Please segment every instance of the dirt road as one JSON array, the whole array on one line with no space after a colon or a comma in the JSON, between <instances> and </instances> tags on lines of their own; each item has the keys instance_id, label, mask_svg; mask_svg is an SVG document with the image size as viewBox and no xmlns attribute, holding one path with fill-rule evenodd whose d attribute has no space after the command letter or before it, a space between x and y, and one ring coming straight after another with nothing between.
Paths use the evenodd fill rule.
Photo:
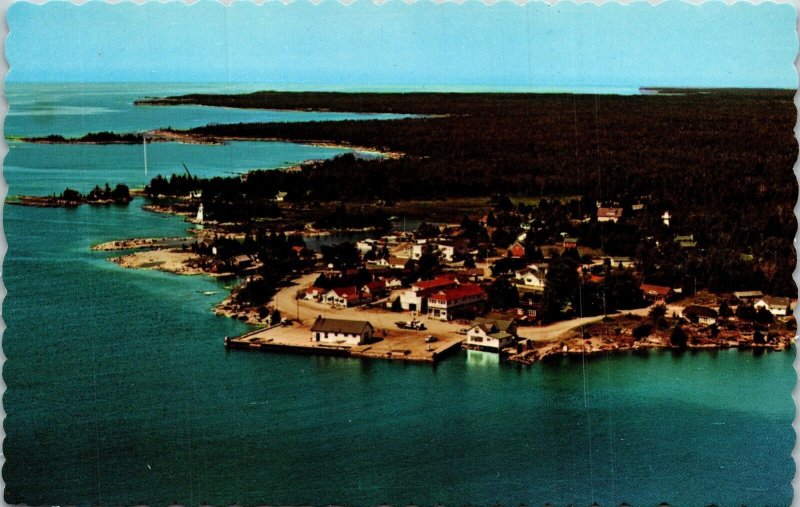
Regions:
<instances>
[{"instance_id":1,"label":"dirt road","mask_svg":"<svg viewBox=\"0 0 800 507\"><path fill-rule=\"evenodd\" d=\"M357 307L344 309L331 307L326 304L303 300L297 301L295 297L298 290L305 288L316 280L318 274L314 273L295 280L296 286L285 288L278 292L274 298L274 303L283 316L297 320L299 310L299 320L305 326L310 327L318 315L326 317L369 321L376 329L397 330L395 322L412 318L408 312L397 313L378 308L362 309ZM518 332L519 336L537 341L551 341L580 326L600 321L602 316L579 318L558 322L547 326L519 327ZM469 325L462 323L444 322L422 316L418 319L423 321L428 329L428 334L455 334ZM623 312L646 317L650 307ZM681 307L669 305L667 309L667 316L675 312L680 314Z\"/></svg>"}]
</instances>

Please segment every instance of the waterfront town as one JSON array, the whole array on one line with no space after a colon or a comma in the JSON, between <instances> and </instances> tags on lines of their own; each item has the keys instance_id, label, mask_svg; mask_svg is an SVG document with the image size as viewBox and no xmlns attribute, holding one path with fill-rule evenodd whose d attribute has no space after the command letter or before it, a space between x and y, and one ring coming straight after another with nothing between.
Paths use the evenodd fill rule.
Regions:
<instances>
[{"instance_id":1,"label":"waterfront town","mask_svg":"<svg viewBox=\"0 0 800 507\"><path fill-rule=\"evenodd\" d=\"M22 138L27 144L141 144L145 157L148 143L222 144L278 141L339 148L344 154L286 167L250 170L229 176L197 177L186 164L125 193L125 200L112 204L99 186L88 197L70 188L46 198L19 197L8 202L31 206L124 205L141 198L146 211L181 215L194 224L189 237L122 240L96 245L95 249L121 253L110 260L123 266L224 278L230 293L215 311L257 327L248 334L223 338L228 348L397 359L434 362L459 348L481 350L518 363L531 364L550 356L659 348L680 350L706 348L789 349L793 341L796 286L792 281L795 179L776 168L795 159L791 132L778 129L794 112L790 94L780 91L731 91L645 90L633 97L518 94L416 94L280 92L141 98L134 103L142 107L204 106L367 113L391 112L411 115L402 119L318 122L213 124L184 130L164 128L141 133L97 132L74 138L51 136ZM613 150L575 118L588 118L602 108ZM678 122L726 142L710 145L701 137L661 127ZM782 133L782 142L763 134L762 119ZM777 114L758 119L766 100ZM524 141L516 132L518 124L526 124ZM674 161L663 153L680 154Z\"/></svg>"},{"instance_id":2,"label":"waterfront town","mask_svg":"<svg viewBox=\"0 0 800 507\"><path fill-rule=\"evenodd\" d=\"M206 220L199 193L192 193L164 207L155 205L151 210L173 212L178 208L194 226L193 237L118 241L97 245L95 249L129 251L111 260L124 266L162 270L185 274L207 274L240 282L217 308L218 313L252 323L256 329L241 336L224 338L225 347L235 349L432 362L462 348L491 353L513 363L532 364L552 356L663 348L673 350L724 348L784 350L792 344L795 326L792 314L796 299L771 295L752 288L718 292L688 284L664 284L647 259L606 253L602 247L582 244L585 231L613 232L613 227L635 222L647 214L658 214L657 237L644 238L652 250L692 259L703 249L691 231L672 230L670 209L649 210L646 195L631 205L598 202L583 216L566 220L567 230L558 232L554 223L542 218L542 209L575 208L575 201L540 201L532 207L500 194L484 201L480 214L465 215L459 223L428 223L417 220L414 230L398 230L392 226L359 228L361 239L320 246L318 252L307 248L305 238L323 238L336 232L309 222L303 230L237 233L231 226ZM286 192L277 192L273 204L289 216L297 206L285 200Z\"/></svg>"}]
</instances>

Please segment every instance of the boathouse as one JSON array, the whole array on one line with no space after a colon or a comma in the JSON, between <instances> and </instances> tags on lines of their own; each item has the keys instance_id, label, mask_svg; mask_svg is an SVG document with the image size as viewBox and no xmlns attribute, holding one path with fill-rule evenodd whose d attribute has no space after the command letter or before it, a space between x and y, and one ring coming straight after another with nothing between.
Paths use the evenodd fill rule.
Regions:
<instances>
[{"instance_id":1,"label":"boathouse","mask_svg":"<svg viewBox=\"0 0 800 507\"><path fill-rule=\"evenodd\" d=\"M516 326L512 320L498 320L482 318L477 318L467 333L466 346L484 350L497 352L501 349L511 345L514 341L516 333Z\"/></svg>"}]
</instances>

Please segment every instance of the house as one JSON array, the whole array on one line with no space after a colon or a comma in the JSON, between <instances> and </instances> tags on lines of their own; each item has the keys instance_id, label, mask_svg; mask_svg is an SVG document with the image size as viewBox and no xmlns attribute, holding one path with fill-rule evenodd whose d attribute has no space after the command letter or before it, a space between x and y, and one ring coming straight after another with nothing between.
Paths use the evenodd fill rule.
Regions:
<instances>
[{"instance_id":1,"label":"house","mask_svg":"<svg viewBox=\"0 0 800 507\"><path fill-rule=\"evenodd\" d=\"M422 256L425 251L427 246L427 242L423 240L419 241L411 246L411 258L415 260L419 260Z\"/></svg>"},{"instance_id":2,"label":"house","mask_svg":"<svg viewBox=\"0 0 800 507\"><path fill-rule=\"evenodd\" d=\"M384 284L387 289L391 289L398 288L402 286L402 282L399 278L395 277L391 276L393 277L387 277L383 279Z\"/></svg>"},{"instance_id":3,"label":"house","mask_svg":"<svg viewBox=\"0 0 800 507\"><path fill-rule=\"evenodd\" d=\"M517 321L524 324L532 324L540 320L544 305L543 294L539 292L528 292L520 295L519 301L519 305L517 309Z\"/></svg>"},{"instance_id":4,"label":"house","mask_svg":"<svg viewBox=\"0 0 800 507\"><path fill-rule=\"evenodd\" d=\"M508 346L512 345L516 338L516 326L512 320L500 320L481 318L477 318L467 332L466 345L481 349L499 352L499 350Z\"/></svg>"},{"instance_id":5,"label":"house","mask_svg":"<svg viewBox=\"0 0 800 507\"><path fill-rule=\"evenodd\" d=\"M361 292L357 286L349 286L347 287L341 287L332 289L326 293L323 298L324 302L336 307L344 308L361 305L370 302L372 298L368 295Z\"/></svg>"},{"instance_id":6,"label":"house","mask_svg":"<svg viewBox=\"0 0 800 507\"><path fill-rule=\"evenodd\" d=\"M578 238L573 237L565 236L562 241L562 247L565 248L577 248L578 242Z\"/></svg>"},{"instance_id":7,"label":"house","mask_svg":"<svg viewBox=\"0 0 800 507\"><path fill-rule=\"evenodd\" d=\"M365 321L335 319L325 318L318 316L311 328L311 341L322 343L349 345L359 345L371 342L374 335L374 328L369 322Z\"/></svg>"},{"instance_id":8,"label":"house","mask_svg":"<svg viewBox=\"0 0 800 507\"><path fill-rule=\"evenodd\" d=\"M597 222L612 222L617 223L622 216L623 212L623 209L618 207L599 207L597 213Z\"/></svg>"},{"instance_id":9,"label":"house","mask_svg":"<svg viewBox=\"0 0 800 507\"><path fill-rule=\"evenodd\" d=\"M363 255L372 251L375 250L376 244L376 240L372 239L365 239L356 242L356 247L362 255Z\"/></svg>"},{"instance_id":10,"label":"house","mask_svg":"<svg viewBox=\"0 0 800 507\"><path fill-rule=\"evenodd\" d=\"M256 268L251 257L247 255L238 255L233 258L232 262L235 269L245 271L252 271Z\"/></svg>"},{"instance_id":11,"label":"house","mask_svg":"<svg viewBox=\"0 0 800 507\"><path fill-rule=\"evenodd\" d=\"M695 248L697 243L694 239L693 234L687 235L676 235L674 241L676 243L678 243L681 248Z\"/></svg>"},{"instance_id":12,"label":"house","mask_svg":"<svg viewBox=\"0 0 800 507\"><path fill-rule=\"evenodd\" d=\"M635 267L635 263L631 257L620 256L610 257L611 266L617 268L627 269Z\"/></svg>"},{"instance_id":13,"label":"house","mask_svg":"<svg viewBox=\"0 0 800 507\"><path fill-rule=\"evenodd\" d=\"M455 274L457 279L461 282L479 282L484 279L485 274L485 270L482 268L465 268L458 270Z\"/></svg>"},{"instance_id":14,"label":"house","mask_svg":"<svg viewBox=\"0 0 800 507\"><path fill-rule=\"evenodd\" d=\"M413 283L410 289L402 292L400 296L401 309L406 310L420 312L425 312L427 309L427 297L431 294L446 288L456 287L459 283L457 279L441 276L432 280L420 281Z\"/></svg>"},{"instance_id":15,"label":"house","mask_svg":"<svg viewBox=\"0 0 800 507\"><path fill-rule=\"evenodd\" d=\"M508 253L510 257L517 258L521 258L525 257L526 250L524 246L518 241L511 245L508 249Z\"/></svg>"},{"instance_id":16,"label":"house","mask_svg":"<svg viewBox=\"0 0 800 507\"><path fill-rule=\"evenodd\" d=\"M453 240L437 242L434 246L436 250L440 253L444 260L448 262L453 262L458 258L462 257L468 251L466 242L457 239Z\"/></svg>"},{"instance_id":17,"label":"house","mask_svg":"<svg viewBox=\"0 0 800 507\"><path fill-rule=\"evenodd\" d=\"M486 292L479 285L471 284L461 284L456 287L452 287L440 290L430 295L427 302L428 316L437 319L444 321L450 320L460 312L480 309L488 299Z\"/></svg>"},{"instance_id":18,"label":"house","mask_svg":"<svg viewBox=\"0 0 800 507\"><path fill-rule=\"evenodd\" d=\"M667 300L673 293L673 288L649 284L641 284L640 288L642 291L645 298L652 304L665 304Z\"/></svg>"},{"instance_id":19,"label":"house","mask_svg":"<svg viewBox=\"0 0 800 507\"><path fill-rule=\"evenodd\" d=\"M375 280L368 283L361 287L362 294L369 298L373 300L384 296L387 292L386 285L383 280Z\"/></svg>"},{"instance_id":20,"label":"house","mask_svg":"<svg viewBox=\"0 0 800 507\"><path fill-rule=\"evenodd\" d=\"M318 287L313 286L309 286L309 287L305 289L303 298L306 300L315 301L319 301L325 295L326 289Z\"/></svg>"},{"instance_id":21,"label":"house","mask_svg":"<svg viewBox=\"0 0 800 507\"><path fill-rule=\"evenodd\" d=\"M385 259L378 259L371 264L381 267L392 269L405 269L405 266L408 261L408 259L401 258L397 257L390 257Z\"/></svg>"},{"instance_id":22,"label":"house","mask_svg":"<svg viewBox=\"0 0 800 507\"><path fill-rule=\"evenodd\" d=\"M689 305L683 309L682 314L683 317L691 321L697 320L700 324L709 325L717 324L718 312L714 309L706 306L696 305Z\"/></svg>"},{"instance_id":23,"label":"house","mask_svg":"<svg viewBox=\"0 0 800 507\"><path fill-rule=\"evenodd\" d=\"M276 193L274 201L278 202L284 202L284 201L288 194L289 193L284 191L280 191Z\"/></svg>"},{"instance_id":24,"label":"house","mask_svg":"<svg viewBox=\"0 0 800 507\"><path fill-rule=\"evenodd\" d=\"M749 303L751 304L765 297L761 291L738 291L733 293L737 300L742 303Z\"/></svg>"},{"instance_id":25,"label":"house","mask_svg":"<svg viewBox=\"0 0 800 507\"><path fill-rule=\"evenodd\" d=\"M515 282L520 289L537 290L544 290L545 286L545 274L540 270L538 266L532 264L523 270L515 272Z\"/></svg>"},{"instance_id":26,"label":"house","mask_svg":"<svg viewBox=\"0 0 800 507\"><path fill-rule=\"evenodd\" d=\"M753 305L756 310L760 310L762 307L766 309L775 316L787 316L792 314L792 307L790 298L780 297L765 296Z\"/></svg>"}]
</instances>

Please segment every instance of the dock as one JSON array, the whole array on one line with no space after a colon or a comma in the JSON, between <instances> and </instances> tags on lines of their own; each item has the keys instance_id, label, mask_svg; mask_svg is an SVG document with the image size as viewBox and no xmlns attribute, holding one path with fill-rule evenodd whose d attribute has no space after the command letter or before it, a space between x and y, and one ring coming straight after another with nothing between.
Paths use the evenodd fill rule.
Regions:
<instances>
[{"instance_id":1,"label":"dock","mask_svg":"<svg viewBox=\"0 0 800 507\"><path fill-rule=\"evenodd\" d=\"M428 333L416 331L393 331L378 337L374 342L352 346L321 343L311 341L309 328L302 326L275 326L270 328L255 330L236 337L225 337L223 341L226 348L231 349L290 354L379 359L425 363L435 363L447 356L460 350L464 337L460 335L437 336L437 341L426 344L425 339Z\"/></svg>"}]
</instances>

